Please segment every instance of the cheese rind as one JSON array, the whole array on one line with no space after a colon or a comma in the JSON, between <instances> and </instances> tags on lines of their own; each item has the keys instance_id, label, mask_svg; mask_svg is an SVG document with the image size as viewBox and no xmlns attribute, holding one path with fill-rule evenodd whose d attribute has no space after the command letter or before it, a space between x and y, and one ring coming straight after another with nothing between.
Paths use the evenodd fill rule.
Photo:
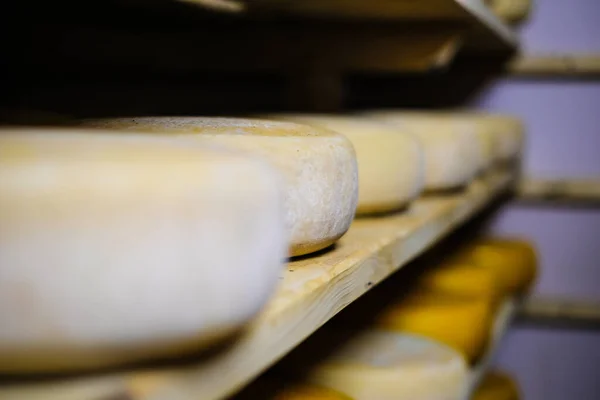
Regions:
<instances>
[{"instance_id":1,"label":"cheese rind","mask_svg":"<svg viewBox=\"0 0 600 400\"><path fill-rule=\"evenodd\" d=\"M480 137L470 125L453 122L448 120L436 118L434 114L417 112L386 111L364 113L364 115L385 123L412 134L420 141L424 152L425 168L425 189L432 191L455 189L467 185L482 168L483 150Z\"/></svg>"},{"instance_id":2,"label":"cheese rind","mask_svg":"<svg viewBox=\"0 0 600 400\"><path fill-rule=\"evenodd\" d=\"M266 380L261 378L257 381L252 383L239 394L234 396L232 400L326 400L355 400L341 392L318 385L288 381L283 378L278 379L276 383L274 380Z\"/></svg>"},{"instance_id":3,"label":"cheese rind","mask_svg":"<svg viewBox=\"0 0 600 400\"><path fill-rule=\"evenodd\" d=\"M532 244L527 241L523 240L503 238L486 238L472 241L459 251L455 259L463 262L472 263L481 268L489 270L494 274L502 291L505 295L509 295L526 291L533 283L537 275L537 266L538 262L535 249Z\"/></svg>"},{"instance_id":4,"label":"cheese rind","mask_svg":"<svg viewBox=\"0 0 600 400\"><path fill-rule=\"evenodd\" d=\"M358 177L356 157L352 144L344 136L331 131L285 122L229 118L173 117L145 117L84 121L86 125L105 128L122 129L167 135L195 142L224 145L261 156L280 171L285 179L285 193L286 223L290 230L290 256L297 256L320 250L332 244L348 230L356 209L358 194Z\"/></svg>"},{"instance_id":5,"label":"cheese rind","mask_svg":"<svg viewBox=\"0 0 600 400\"><path fill-rule=\"evenodd\" d=\"M350 340L341 344L324 360L306 372L306 379L315 384L331 388L346 394L356 400L451 400L460 399L466 386L468 370L464 360L457 352L443 345L425 338L373 330L355 333Z\"/></svg>"},{"instance_id":6,"label":"cheese rind","mask_svg":"<svg viewBox=\"0 0 600 400\"><path fill-rule=\"evenodd\" d=\"M365 215L399 210L407 206L422 192L424 185L424 160L423 151L420 144L412 135L403 133L384 124L364 118L347 116L299 114L274 114L267 117L279 120L284 120L332 130L344 135L352 142L357 155L359 178L359 191L357 215Z\"/></svg>"},{"instance_id":7,"label":"cheese rind","mask_svg":"<svg viewBox=\"0 0 600 400\"><path fill-rule=\"evenodd\" d=\"M0 136L0 297L0 373L73 370L102 367L151 358L181 354L198 349L238 329L259 311L275 289L287 248L280 176L263 161L228 151L206 148L196 145L182 146L171 141L129 134L115 135L91 131L38 130L4 131Z\"/></svg>"},{"instance_id":8,"label":"cheese rind","mask_svg":"<svg viewBox=\"0 0 600 400\"><path fill-rule=\"evenodd\" d=\"M496 371L490 371L485 376L482 382L473 395L471 400L518 400L521 398L517 384L510 376L502 372Z\"/></svg>"},{"instance_id":9,"label":"cheese rind","mask_svg":"<svg viewBox=\"0 0 600 400\"><path fill-rule=\"evenodd\" d=\"M493 322L493 303L490 299L467 296L452 295L445 293L429 293L421 291L416 291L398 303L387 308L377 317L376 324L378 328L397 332L421 335L445 344L461 353L469 363L473 363L483 354L488 344Z\"/></svg>"}]
</instances>

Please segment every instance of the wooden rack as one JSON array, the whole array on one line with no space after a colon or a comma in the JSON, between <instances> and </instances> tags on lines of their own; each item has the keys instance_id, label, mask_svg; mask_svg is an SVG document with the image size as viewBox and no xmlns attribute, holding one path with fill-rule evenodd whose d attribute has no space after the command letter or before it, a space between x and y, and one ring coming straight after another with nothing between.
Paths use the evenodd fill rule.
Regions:
<instances>
[{"instance_id":1,"label":"wooden rack","mask_svg":"<svg viewBox=\"0 0 600 400\"><path fill-rule=\"evenodd\" d=\"M43 383L4 384L0 386L0 397L4 400L24 400L37 399L54 400L99 398L168 399L173 400L222 398L235 392L287 353L336 314L389 275L406 264L474 215L514 183L512 173L496 172L474 182L462 193L426 197L417 201L408 212L375 218L357 219L335 248L320 255L290 262L281 277L281 285L278 292L261 315L245 332L207 359L186 364L137 369L117 373L47 381Z\"/></svg>"}]
</instances>

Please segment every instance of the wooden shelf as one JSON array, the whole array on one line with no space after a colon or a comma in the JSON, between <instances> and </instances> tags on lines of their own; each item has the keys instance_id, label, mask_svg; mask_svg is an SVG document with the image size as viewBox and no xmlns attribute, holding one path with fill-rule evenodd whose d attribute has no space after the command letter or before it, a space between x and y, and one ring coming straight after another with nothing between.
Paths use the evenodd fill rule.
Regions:
<instances>
[{"instance_id":1,"label":"wooden shelf","mask_svg":"<svg viewBox=\"0 0 600 400\"><path fill-rule=\"evenodd\" d=\"M600 179L542 179L526 178L518 185L518 199L525 202L572 205L577 205L600 206Z\"/></svg>"},{"instance_id":2,"label":"wooden shelf","mask_svg":"<svg viewBox=\"0 0 600 400\"><path fill-rule=\"evenodd\" d=\"M522 55L512 60L508 67L509 74L520 76L543 77L569 77L573 78L582 77L595 77L600 76L600 54L551 54L547 55Z\"/></svg>"},{"instance_id":3,"label":"wooden shelf","mask_svg":"<svg viewBox=\"0 0 600 400\"><path fill-rule=\"evenodd\" d=\"M485 375L489 371L495 356L499 349L503 338L516 314L518 301L514 298L509 298L500 306L492 331L491 343L487 352L477 365L473 367L468 385L467 393L464 397L465 400L469 400L482 381Z\"/></svg>"},{"instance_id":4,"label":"wooden shelf","mask_svg":"<svg viewBox=\"0 0 600 400\"><path fill-rule=\"evenodd\" d=\"M495 172L474 182L464 192L421 198L407 212L383 217L356 220L349 231L333 249L316 256L290 262L286 271L282 273L279 291L256 321L241 335L207 359L186 364L139 369L99 376L88 376L41 383L14 383L0 385L0 398L7 400L17 399L72 400L99 398L167 399L171 400L196 399L210 400L222 398L233 393L282 357L336 314L379 282L417 256L471 217L512 185L513 178L509 172Z\"/></svg>"},{"instance_id":5,"label":"wooden shelf","mask_svg":"<svg viewBox=\"0 0 600 400\"><path fill-rule=\"evenodd\" d=\"M600 329L600 304L599 302L551 297L536 297L527 300L520 309L518 315L519 321L527 324L544 325L553 328L557 327L571 329L591 329L596 330Z\"/></svg>"}]
</instances>

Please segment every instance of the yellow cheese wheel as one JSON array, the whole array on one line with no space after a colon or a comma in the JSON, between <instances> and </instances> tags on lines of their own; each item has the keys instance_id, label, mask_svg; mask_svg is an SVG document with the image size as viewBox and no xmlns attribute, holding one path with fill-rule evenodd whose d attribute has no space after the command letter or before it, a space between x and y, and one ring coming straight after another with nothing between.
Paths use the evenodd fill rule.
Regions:
<instances>
[{"instance_id":1,"label":"yellow cheese wheel","mask_svg":"<svg viewBox=\"0 0 600 400\"><path fill-rule=\"evenodd\" d=\"M444 261L424 271L417 279L414 286L419 290L424 292L445 293L459 295L473 296L490 300L495 309L499 304L504 294L496 281L496 276L491 270L481 268L472 263Z\"/></svg>"},{"instance_id":2,"label":"yellow cheese wheel","mask_svg":"<svg viewBox=\"0 0 600 400\"><path fill-rule=\"evenodd\" d=\"M422 192L424 184L424 167L423 152L419 143L412 135L400 132L384 124L369 119L347 116L296 114L275 114L269 117L280 120L286 120L332 130L344 135L352 142L357 155L359 178L359 193L357 214L361 215L394 211L404 208Z\"/></svg>"},{"instance_id":3,"label":"yellow cheese wheel","mask_svg":"<svg viewBox=\"0 0 600 400\"><path fill-rule=\"evenodd\" d=\"M481 136L477 134L473 126L438 117L435 113L399 111L374 111L363 114L396 127L404 132L408 132L416 136L423 148L425 161L425 189L432 191L445 190L459 188L466 185L481 171L484 145L481 141Z\"/></svg>"},{"instance_id":4,"label":"yellow cheese wheel","mask_svg":"<svg viewBox=\"0 0 600 400\"><path fill-rule=\"evenodd\" d=\"M238 395L234 396L231 400L355 400L350 397L338 391L322 386L306 383L302 383L287 381L284 377L275 382L274 378L270 380L262 379L252 383Z\"/></svg>"},{"instance_id":5,"label":"yellow cheese wheel","mask_svg":"<svg viewBox=\"0 0 600 400\"><path fill-rule=\"evenodd\" d=\"M229 118L177 117L144 117L86 121L86 125L106 128L123 129L168 135L196 143L217 144L243 150L261 156L278 169L285 178L285 194L286 222L291 232L290 256L299 256L320 250L332 244L347 231L354 216L358 197L358 176L356 156L351 142L342 135L335 132L287 122Z\"/></svg>"},{"instance_id":6,"label":"yellow cheese wheel","mask_svg":"<svg viewBox=\"0 0 600 400\"><path fill-rule=\"evenodd\" d=\"M532 0L485 0L485 2L499 18L511 23L520 21L527 18L532 8Z\"/></svg>"},{"instance_id":7,"label":"yellow cheese wheel","mask_svg":"<svg viewBox=\"0 0 600 400\"><path fill-rule=\"evenodd\" d=\"M464 359L457 352L446 346L426 338L375 330L354 332L350 338L326 352L326 357L317 364L302 372L306 380L315 384L333 389L346 394L355 400L427 400L431 399L448 400L462 399L468 380L468 369ZM287 368L294 369L299 365L292 357Z\"/></svg>"},{"instance_id":8,"label":"yellow cheese wheel","mask_svg":"<svg viewBox=\"0 0 600 400\"><path fill-rule=\"evenodd\" d=\"M169 140L155 139L124 133L120 136L97 131L42 129L7 130L0 132L0 346L0 373L60 371L103 367L151 358L183 354L209 344L237 330L257 314L275 289L287 249L280 176L263 161L221 149L178 145Z\"/></svg>"},{"instance_id":9,"label":"yellow cheese wheel","mask_svg":"<svg viewBox=\"0 0 600 400\"><path fill-rule=\"evenodd\" d=\"M502 372L496 371L491 371L484 377L482 382L473 395L471 400L518 400L521 398L517 384L510 376Z\"/></svg>"},{"instance_id":10,"label":"yellow cheese wheel","mask_svg":"<svg viewBox=\"0 0 600 400\"><path fill-rule=\"evenodd\" d=\"M460 250L456 259L473 263L478 266L492 271L497 277L499 285L504 293L508 295L525 291L531 286L535 279L537 274L537 258L535 248L528 242L524 240L496 238L489 238L473 241Z\"/></svg>"},{"instance_id":11,"label":"yellow cheese wheel","mask_svg":"<svg viewBox=\"0 0 600 400\"><path fill-rule=\"evenodd\" d=\"M418 334L446 344L462 354L468 362L473 363L484 353L488 343L494 318L493 317L494 306L491 300L479 297L451 295L444 293L430 293L417 291L411 294L400 302L389 307L378 316L376 324L379 328L404 333Z\"/></svg>"}]
</instances>

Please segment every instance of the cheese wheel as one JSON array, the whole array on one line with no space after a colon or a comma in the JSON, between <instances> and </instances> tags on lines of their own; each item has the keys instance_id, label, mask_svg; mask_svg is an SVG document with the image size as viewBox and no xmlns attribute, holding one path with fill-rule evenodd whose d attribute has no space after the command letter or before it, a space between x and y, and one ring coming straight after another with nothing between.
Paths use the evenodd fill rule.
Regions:
<instances>
[{"instance_id":1,"label":"cheese wheel","mask_svg":"<svg viewBox=\"0 0 600 400\"><path fill-rule=\"evenodd\" d=\"M352 142L357 156L359 176L359 192L357 214L361 215L388 212L401 209L405 207L420 194L424 186L424 161L423 152L419 143L412 135L403 133L381 123L357 117L325 115L312 115L274 114L272 118L282 120L286 120L332 130L344 135Z\"/></svg>"},{"instance_id":2,"label":"cheese wheel","mask_svg":"<svg viewBox=\"0 0 600 400\"><path fill-rule=\"evenodd\" d=\"M444 261L427 270L421 275L417 279L414 286L418 290L423 292L444 293L455 295L473 296L488 300L493 304L494 308L498 306L504 295L501 288L496 281L496 275L488 269L483 269L472 263Z\"/></svg>"},{"instance_id":3,"label":"cheese wheel","mask_svg":"<svg viewBox=\"0 0 600 400\"><path fill-rule=\"evenodd\" d=\"M330 246L348 230L356 209L358 193L358 176L356 158L352 145L344 136L331 131L319 129L293 123L230 118L170 117L144 117L89 121L84 123L98 127L123 129L170 135L202 143L218 144L244 150L264 158L282 173L286 180L285 193L286 223L290 230L290 256L298 256L317 251Z\"/></svg>"},{"instance_id":4,"label":"cheese wheel","mask_svg":"<svg viewBox=\"0 0 600 400\"><path fill-rule=\"evenodd\" d=\"M350 397L338 391L321 386L311 384L290 382L283 380L276 383L271 380L260 379L253 383L240 394L233 397L232 400L330 400L355 400Z\"/></svg>"},{"instance_id":5,"label":"cheese wheel","mask_svg":"<svg viewBox=\"0 0 600 400\"><path fill-rule=\"evenodd\" d=\"M521 396L520 396L518 387L515 381L508 375L502 372L496 371L491 371L485 375L482 382L473 395L471 400L519 400Z\"/></svg>"},{"instance_id":6,"label":"cheese wheel","mask_svg":"<svg viewBox=\"0 0 600 400\"><path fill-rule=\"evenodd\" d=\"M280 177L272 168L262 161L231 152L192 145L183 147L168 140L148 139L140 135L118 135L59 130L5 130L0 135L0 349L0 373L74 370L109 366L156 357L176 355L195 350L237 330L257 313L275 289L285 256L287 245Z\"/></svg>"},{"instance_id":7,"label":"cheese wheel","mask_svg":"<svg viewBox=\"0 0 600 400\"><path fill-rule=\"evenodd\" d=\"M468 370L464 359L455 351L443 345L424 338L374 330L356 333L350 340L339 345L322 361L315 366L304 372L306 380L315 384L331 388L346 394L355 400L450 400L461 399L464 394L468 378Z\"/></svg>"},{"instance_id":8,"label":"cheese wheel","mask_svg":"<svg viewBox=\"0 0 600 400\"><path fill-rule=\"evenodd\" d=\"M489 238L476 240L468 244L465 248L460 250L456 259L474 264L481 268L487 269L493 272L503 293L507 295L523 292L531 286L537 275L537 258L535 249L529 242L516 239Z\"/></svg>"},{"instance_id":9,"label":"cheese wheel","mask_svg":"<svg viewBox=\"0 0 600 400\"><path fill-rule=\"evenodd\" d=\"M484 1L500 19L513 23L518 22L526 18L529 14L532 8L532 0L486 0Z\"/></svg>"},{"instance_id":10,"label":"cheese wheel","mask_svg":"<svg viewBox=\"0 0 600 400\"><path fill-rule=\"evenodd\" d=\"M428 293L416 291L399 303L391 306L385 310L377 317L376 324L378 328L404 333L418 334L443 343L451 347L462 354L468 362L472 363L479 359L486 349L489 339L493 322L493 304L489 299L466 296L451 295L443 293Z\"/></svg>"},{"instance_id":11,"label":"cheese wheel","mask_svg":"<svg viewBox=\"0 0 600 400\"><path fill-rule=\"evenodd\" d=\"M404 132L408 132L416 136L421 143L424 151L425 165L425 189L432 191L436 191L460 188L468 184L483 167L483 147L480 136L476 133L472 126L457 123L444 119L436 118L435 114L418 112L384 111L366 113L365 115L396 127Z\"/></svg>"}]
</instances>

